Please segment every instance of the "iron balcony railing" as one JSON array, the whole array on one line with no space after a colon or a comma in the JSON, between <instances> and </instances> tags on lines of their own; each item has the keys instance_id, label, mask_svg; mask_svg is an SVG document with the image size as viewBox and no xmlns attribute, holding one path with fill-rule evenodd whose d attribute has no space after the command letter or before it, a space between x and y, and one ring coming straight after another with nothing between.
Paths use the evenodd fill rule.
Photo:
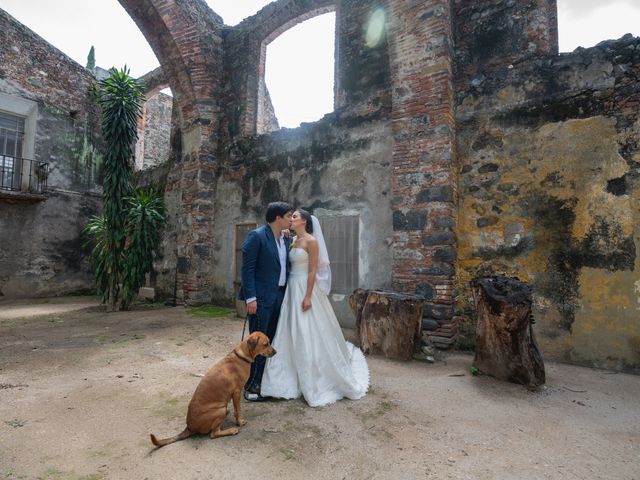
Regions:
<instances>
[{"instance_id":1,"label":"iron balcony railing","mask_svg":"<svg viewBox=\"0 0 640 480\"><path fill-rule=\"evenodd\" d=\"M45 194L47 187L48 167L48 163L33 160L10 156L0 155L0 190L25 193L34 194Z\"/></svg>"}]
</instances>

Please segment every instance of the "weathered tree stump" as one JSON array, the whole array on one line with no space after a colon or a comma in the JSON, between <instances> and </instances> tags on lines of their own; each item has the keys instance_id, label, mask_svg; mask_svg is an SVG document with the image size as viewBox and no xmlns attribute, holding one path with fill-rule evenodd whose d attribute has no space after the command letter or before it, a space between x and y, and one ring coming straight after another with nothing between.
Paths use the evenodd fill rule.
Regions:
<instances>
[{"instance_id":1,"label":"weathered tree stump","mask_svg":"<svg viewBox=\"0 0 640 480\"><path fill-rule=\"evenodd\" d=\"M348 300L356 318L356 328L361 349L366 353L382 353L388 358L403 360L410 360L420 337L421 324L424 298L418 296L387 292L356 289Z\"/></svg>"},{"instance_id":2,"label":"weathered tree stump","mask_svg":"<svg viewBox=\"0 0 640 480\"><path fill-rule=\"evenodd\" d=\"M518 280L502 276L493 276L475 279L471 282L477 314L476 340L474 366L482 372L498 379L526 385L530 387L536 387L545 383L545 371L542 356L536 343L532 329L533 318L531 309L532 301L530 286Z\"/></svg>"}]
</instances>

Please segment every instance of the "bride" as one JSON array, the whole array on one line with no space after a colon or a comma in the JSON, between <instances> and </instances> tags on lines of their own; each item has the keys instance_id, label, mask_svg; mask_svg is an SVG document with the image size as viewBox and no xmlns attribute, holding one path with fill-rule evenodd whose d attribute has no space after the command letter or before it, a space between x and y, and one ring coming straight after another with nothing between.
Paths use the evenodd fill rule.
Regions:
<instances>
[{"instance_id":1,"label":"bride","mask_svg":"<svg viewBox=\"0 0 640 480\"><path fill-rule=\"evenodd\" d=\"M293 213L290 228L297 233L289 254L291 269L273 344L278 354L267 360L261 387L261 395L289 399L298 398L301 394L311 407L328 405L344 397L355 400L361 398L366 394L369 384L369 370L364 356L358 348L345 340L327 295L330 289L331 279L328 254L318 219L301 208Z\"/></svg>"}]
</instances>

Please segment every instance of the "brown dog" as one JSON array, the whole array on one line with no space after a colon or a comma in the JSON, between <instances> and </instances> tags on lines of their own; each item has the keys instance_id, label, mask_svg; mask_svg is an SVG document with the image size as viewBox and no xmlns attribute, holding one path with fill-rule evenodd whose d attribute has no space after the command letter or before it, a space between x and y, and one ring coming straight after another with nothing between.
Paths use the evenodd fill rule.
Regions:
<instances>
[{"instance_id":1,"label":"brown dog","mask_svg":"<svg viewBox=\"0 0 640 480\"><path fill-rule=\"evenodd\" d=\"M240 413L241 396L243 388L249 377L251 364L259 354L268 357L273 356L276 352L270 344L268 337L260 332L254 332L243 340L233 351L214 364L204 376L198 385L189 404L186 421L187 425L183 432L173 437L160 440L150 433L151 441L157 448L187 438L196 433L207 434L212 438L238 434L238 428L228 428L222 431L220 427L228 412L228 403L232 399L237 426L244 426L247 422L241 418Z\"/></svg>"}]
</instances>

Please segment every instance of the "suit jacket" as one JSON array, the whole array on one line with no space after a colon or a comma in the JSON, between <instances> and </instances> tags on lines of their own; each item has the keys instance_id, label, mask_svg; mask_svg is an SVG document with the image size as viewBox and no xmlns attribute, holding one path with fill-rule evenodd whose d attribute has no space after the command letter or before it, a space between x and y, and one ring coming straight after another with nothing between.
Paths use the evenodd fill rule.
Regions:
<instances>
[{"instance_id":1,"label":"suit jacket","mask_svg":"<svg viewBox=\"0 0 640 480\"><path fill-rule=\"evenodd\" d=\"M271 228L268 224L260 227L250 232L243 243L242 249L243 255L243 261L241 275L241 287L238 298L244 300L256 297L259 306L269 306L275 303L278 290L278 284L281 266L275 239ZM286 268L286 275L288 276L290 265L288 258L290 239L284 238L287 255Z\"/></svg>"}]
</instances>

